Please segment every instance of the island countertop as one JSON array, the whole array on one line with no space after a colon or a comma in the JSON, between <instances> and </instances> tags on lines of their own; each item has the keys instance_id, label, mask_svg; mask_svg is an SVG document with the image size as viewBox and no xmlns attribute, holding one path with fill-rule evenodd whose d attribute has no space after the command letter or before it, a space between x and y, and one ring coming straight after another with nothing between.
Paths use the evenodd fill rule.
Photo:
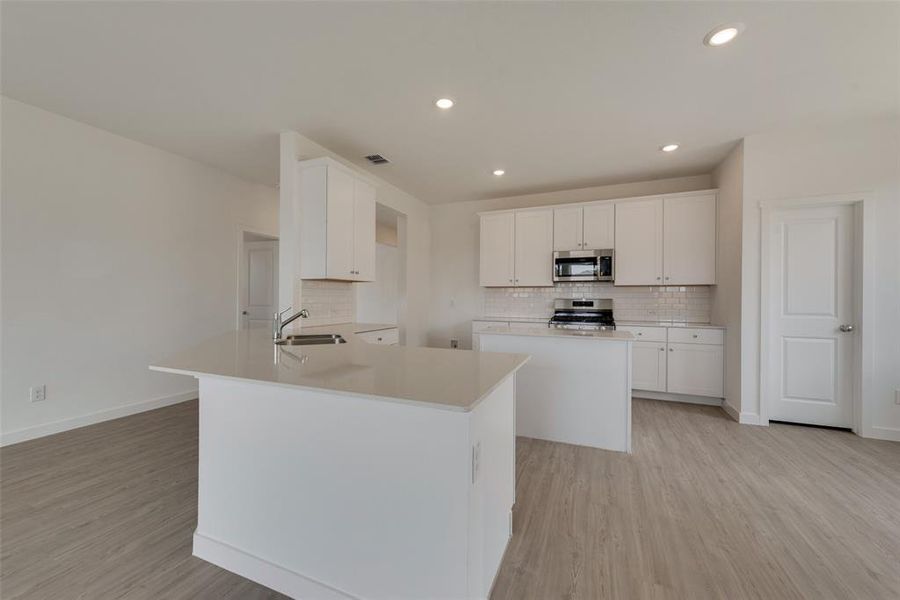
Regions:
<instances>
[{"instance_id":1,"label":"island countertop","mask_svg":"<svg viewBox=\"0 0 900 600\"><path fill-rule=\"evenodd\" d=\"M315 327L315 334L325 331L341 334L348 342L344 344L296 346L275 346L267 329L257 329L233 331L210 339L150 366L151 370L201 377L227 378L246 382L338 392L455 411L470 411L498 385L528 361L527 354L491 353L418 347L376 345L364 341L355 334L355 324ZM304 328L311 334L313 328Z\"/></svg>"}]
</instances>

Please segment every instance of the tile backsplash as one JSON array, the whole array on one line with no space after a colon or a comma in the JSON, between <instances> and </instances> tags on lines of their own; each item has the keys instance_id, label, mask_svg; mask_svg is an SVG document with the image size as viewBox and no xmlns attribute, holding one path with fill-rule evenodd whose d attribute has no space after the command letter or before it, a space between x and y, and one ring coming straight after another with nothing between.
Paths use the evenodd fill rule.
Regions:
<instances>
[{"instance_id":1,"label":"tile backsplash","mask_svg":"<svg viewBox=\"0 0 900 600\"><path fill-rule=\"evenodd\" d=\"M553 311L554 298L613 298L614 318L619 321L679 321L703 323L710 323L710 286L617 287L610 283L586 282L581 283L562 283L552 287L518 288L484 288L484 316L511 317L530 317L549 318Z\"/></svg>"},{"instance_id":2,"label":"tile backsplash","mask_svg":"<svg viewBox=\"0 0 900 600\"><path fill-rule=\"evenodd\" d=\"M309 311L310 317L301 324L307 326L326 325L354 322L356 318L356 294L352 282L317 280L303 280L301 288L301 306Z\"/></svg>"}]
</instances>

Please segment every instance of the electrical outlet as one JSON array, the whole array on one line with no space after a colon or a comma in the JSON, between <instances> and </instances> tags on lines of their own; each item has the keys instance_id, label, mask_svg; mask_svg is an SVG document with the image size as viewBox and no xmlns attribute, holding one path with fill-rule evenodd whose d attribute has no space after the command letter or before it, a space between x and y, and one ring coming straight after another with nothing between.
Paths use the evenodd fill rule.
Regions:
<instances>
[{"instance_id":1,"label":"electrical outlet","mask_svg":"<svg viewBox=\"0 0 900 600\"><path fill-rule=\"evenodd\" d=\"M900 405L900 389L895 389L895 396L894 401L896 405Z\"/></svg>"},{"instance_id":2,"label":"electrical outlet","mask_svg":"<svg viewBox=\"0 0 900 600\"><path fill-rule=\"evenodd\" d=\"M46 385L43 384L29 388L29 398L31 403L38 402L43 402L46 398Z\"/></svg>"},{"instance_id":3,"label":"electrical outlet","mask_svg":"<svg viewBox=\"0 0 900 600\"><path fill-rule=\"evenodd\" d=\"M455 338L451 338L450 341L450 348L453 349L458 349L459 345L459 340Z\"/></svg>"}]
</instances>

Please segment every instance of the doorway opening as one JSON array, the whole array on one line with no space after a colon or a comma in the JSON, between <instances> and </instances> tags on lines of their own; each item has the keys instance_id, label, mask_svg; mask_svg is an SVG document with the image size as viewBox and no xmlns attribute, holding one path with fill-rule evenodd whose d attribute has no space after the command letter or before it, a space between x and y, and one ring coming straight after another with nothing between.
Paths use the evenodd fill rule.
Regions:
<instances>
[{"instance_id":1,"label":"doorway opening","mask_svg":"<svg viewBox=\"0 0 900 600\"><path fill-rule=\"evenodd\" d=\"M406 216L398 211L385 205L376 203L376 234L375 281L356 284L356 299L357 321L361 323L371 323L401 326L401 343L403 343L403 326L406 302Z\"/></svg>"},{"instance_id":2,"label":"doorway opening","mask_svg":"<svg viewBox=\"0 0 900 600\"><path fill-rule=\"evenodd\" d=\"M277 237L249 230L240 230L239 235L237 313L237 329L266 328L271 326L274 313L277 309L278 291L278 259L279 243Z\"/></svg>"}]
</instances>

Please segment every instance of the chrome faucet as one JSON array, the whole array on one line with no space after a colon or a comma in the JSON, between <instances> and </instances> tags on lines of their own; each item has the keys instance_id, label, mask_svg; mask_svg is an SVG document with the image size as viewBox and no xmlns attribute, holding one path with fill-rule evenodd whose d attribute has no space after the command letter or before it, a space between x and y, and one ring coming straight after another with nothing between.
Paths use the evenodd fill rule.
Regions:
<instances>
[{"instance_id":1,"label":"chrome faucet","mask_svg":"<svg viewBox=\"0 0 900 600\"><path fill-rule=\"evenodd\" d=\"M274 313L273 330L273 340L277 341L277 340L281 339L283 328L298 318L309 318L309 312L305 309L303 309L284 320L282 316L292 310L292 307L289 307L283 311Z\"/></svg>"}]
</instances>

